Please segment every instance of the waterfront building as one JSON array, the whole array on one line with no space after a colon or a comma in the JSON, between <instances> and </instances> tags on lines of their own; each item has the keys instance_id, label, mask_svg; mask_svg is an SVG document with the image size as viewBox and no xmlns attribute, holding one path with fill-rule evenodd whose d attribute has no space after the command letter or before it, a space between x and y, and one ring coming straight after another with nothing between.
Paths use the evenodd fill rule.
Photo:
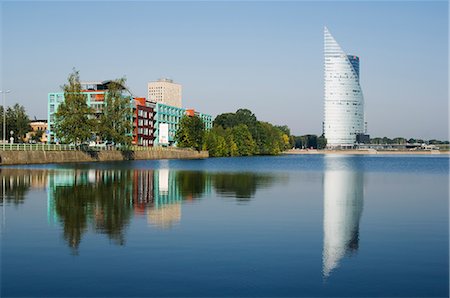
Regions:
<instances>
[{"instance_id":1,"label":"waterfront building","mask_svg":"<svg viewBox=\"0 0 450 298\"><path fill-rule=\"evenodd\" d=\"M174 141L175 134L179 127L181 119L185 113L185 109L160 103L156 103L154 122L154 143L162 145L161 138L165 137L164 138L168 140L168 143L164 145L173 145ZM162 134L165 134L165 131L161 130L163 124L167 124L168 127L167 136L163 136Z\"/></svg>"},{"instance_id":2,"label":"waterfront building","mask_svg":"<svg viewBox=\"0 0 450 298\"><path fill-rule=\"evenodd\" d=\"M324 115L323 132L327 140L327 147L339 147L344 148L353 147L357 140L358 135L365 134L364 105L364 101L362 91L360 84L360 60L358 56L352 55L348 55L344 52L326 27L324 29Z\"/></svg>"},{"instance_id":3,"label":"waterfront building","mask_svg":"<svg viewBox=\"0 0 450 298\"><path fill-rule=\"evenodd\" d=\"M207 130L212 129L212 116L210 115L198 112L192 109L188 109L188 110L160 103L156 103L154 122L154 145L175 145L175 135L180 126L181 118L185 115L191 116L196 115L200 117L203 121ZM163 139L167 139L167 143L160 142ZM165 127L167 124L167 134L166 136Z\"/></svg>"},{"instance_id":4,"label":"waterfront building","mask_svg":"<svg viewBox=\"0 0 450 298\"><path fill-rule=\"evenodd\" d=\"M179 84L173 82L173 80L165 78L161 78L154 82L148 82L148 100L155 103L161 103L166 105L175 107L180 108L182 107L182 86Z\"/></svg>"},{"instance_id":5,"label":"waterfront building","mask_svg":"<svg viewBox=\"0 0 450 298\"><path fill-rule=\"evenodd\" d=\"M136 145L147 146L153 146L153 127L154 105L146 102L145 98L135 98L125 86L122 86L122 90L123 96L130 99L130 105L133 110L133 117L129 120L133 122L132 138L132 143ZM98 81L92 82L81 82L82 92L86 97L86 103L93 111L93 117L97 118L102 114L106 103L105 98L108 91L108 86L112 81L107 80L102 82ZM54 143L58 142L54 135L55 115L60 104L64 102L64 92L48 93L48 119L47 142L50 143Z\"/></svg>"},{"instance_id":6,"label":"waterfront building","mask_svg":"<svg viewBox=\"0 0 450 298\"><path fill-rule=\"evenodd\" d=\"M132 144L142 146L153 146L154 138L154 112L155 104L147 101L146 98L134 98L135 106L133 112L133 137Z\"/></svg>"}]
</instances>

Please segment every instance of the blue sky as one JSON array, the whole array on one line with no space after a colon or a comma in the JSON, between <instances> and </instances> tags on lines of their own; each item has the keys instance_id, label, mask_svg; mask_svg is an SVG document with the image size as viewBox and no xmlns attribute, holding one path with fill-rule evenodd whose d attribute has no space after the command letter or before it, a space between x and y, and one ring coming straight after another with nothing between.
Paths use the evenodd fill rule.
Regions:
<instances>
[{"instance_id":1,"label":"blue sky","mask_svg":"<svg viewBox=\"0 0 450 298\"><path fill-rule=\"evenodd\" d=\"M7 97L8 103L17 102L25 106L31 117L45 118L47 113L47 93L59 91L73 67L79 69L82 80L105 80L126 76L129 87L135 95L146 96L147 82L168 76L183 85L183 105L215 116L223 112L231 112L241 107L249 108L262 120L289 126L293 134L320 133L323 119L323 27L327 26L344 51L361 57L361 82L366 104L366 118L371 136L438 138L448 140L448 2L202 2L52 2L1 2L2 47L1 88L13 90Z\"/></svg>"}]
</instances>

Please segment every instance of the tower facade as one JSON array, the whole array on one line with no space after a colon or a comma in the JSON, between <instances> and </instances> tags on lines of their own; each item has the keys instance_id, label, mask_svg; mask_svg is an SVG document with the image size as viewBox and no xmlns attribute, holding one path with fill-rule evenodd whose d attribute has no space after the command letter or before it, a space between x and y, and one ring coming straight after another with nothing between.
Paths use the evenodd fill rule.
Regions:
<instances>
[{"instance_id":1,"label":"tower facade","mask_svg":"<svg viewBox=\"0 0 450 298\"><path fill-rule=\"evenodd\" d=\"M324 116L323 131L327 141L327 147L351 147L355 144L357 135L365 133L364 108L364 101L362 91L360 84L359 65L359 57L352 55L348 55L344 52L326 27L324 29Z\"/></svg>"}]
</instances>

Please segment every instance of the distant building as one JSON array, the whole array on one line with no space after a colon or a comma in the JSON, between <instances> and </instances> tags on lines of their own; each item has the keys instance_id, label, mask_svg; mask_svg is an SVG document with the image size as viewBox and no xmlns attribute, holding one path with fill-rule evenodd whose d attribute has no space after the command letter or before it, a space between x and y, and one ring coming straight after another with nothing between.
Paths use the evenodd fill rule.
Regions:
<instances>
[{"instance_id":1,"label":"distant building","mask_svg":"<svg viewBox=\"0 0 450 298\"><path fill-rule=\"evenodd\" d=\"M182 107L182 85L175 83L170 79L163 78L153 82L148 82L148 100L155 103L159 103L180 108Z\"/></svg>"},{"instance_id":2,"label":"distant building","mask_svg":"<svg viewBox=\"0 0 450 298\"><path fill-rule=\"evenodd\" d=\"M47 133L46 135L47 127L47 120L32 120L34 121L30 121L30 125L31 129L26 135L24 139L25 142L32 142L32 138L38 133L41 133L42 135L39 140L38 142L44 143L47 142Z\"/></svg>"},{"instance_id":3,"label":"distant building","mask_svg":"<svg viewBox=\"0 0 450 298\"><path fill-rule=\"evenodd\" d=\"M352 55L347 55L340 47L326 27L324 28L324 41L325 45L324 50L324 79L325 83L324 92L324 116L323 131L327 141L327 147L353 147L356 142L357 135L365 134L364 101L362 91L360 84L360 76L359 57Z\"/></svg>"}]
</instances>

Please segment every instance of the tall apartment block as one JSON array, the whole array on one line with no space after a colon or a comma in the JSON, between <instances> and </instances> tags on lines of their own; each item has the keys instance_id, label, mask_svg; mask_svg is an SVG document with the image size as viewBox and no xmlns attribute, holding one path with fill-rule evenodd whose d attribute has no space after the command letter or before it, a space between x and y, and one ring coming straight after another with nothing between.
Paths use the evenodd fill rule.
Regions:
<instances>
[{"instance_id":1,"label":"tall apartment block","mask_svg":"<svg viewBox=\"0 0 450 298\"><path fill-rule=\"evenodd\" d=\"M170 79L163 78L153 82L148 82L148 100L155 103L160 103L166 105L175 107L180 108L182 107L182 85L175 83Z\"/></svg>"}]
</instances>

